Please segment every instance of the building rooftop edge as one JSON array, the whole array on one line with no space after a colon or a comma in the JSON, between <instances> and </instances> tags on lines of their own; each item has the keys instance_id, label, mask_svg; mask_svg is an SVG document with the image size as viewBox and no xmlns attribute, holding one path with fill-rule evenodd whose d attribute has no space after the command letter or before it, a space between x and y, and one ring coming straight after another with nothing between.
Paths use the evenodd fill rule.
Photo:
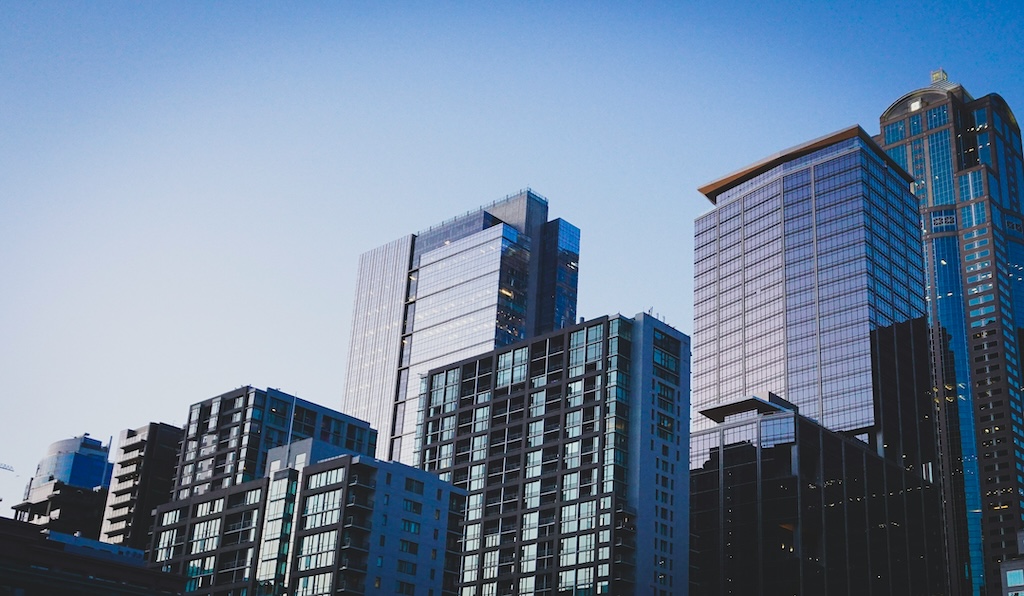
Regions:
<instances>
[{"instance_id":1,"label":"building rooftop edge","mask_svg":"<svg viewBox=\"0 0 1024 596\"><path fill-rule=\"evenodd\" d=\"M723 423L727 417L747 412L754 411L763 414L782 412L788 412L799 414L798 407L775 394L769 393L767 398L757 396L753 396L700 410L700 414L718 423Z\"/></svg>"},{"instance_id":2,"label":"building rooftop edge","mask_svg":"<svg viewBox=\"0 0 1024 596\"><path fill-rule=\"evenodd\" d=\"M545 205L549 205L546 197L534 191L531 187L527 186L515 192L474 209L469 210L461 214L447 219L439 223L430 226L411 235L414 236L419 236L423 234L452 223L458 220L487 210L494 207L499 204L519 197L525 195L536 199Z\"/></svg>"},{"instance_id":3,"label":"building rooftop edge","mask_svg":"<svg viewBox=\"0 0 1024 596\"><path fill-rule=\"evenodd\" d=\"M856 137L860 138L870 146L875 148L877 153L884 158L888 165L897 172L909 183L914 179L908 174L880 148L871 136L859 125L853 125L821 137L781 151L753 163L741 169L700 187L698 191L705 195L712 204L717 204L717 197L729 189L787 161L798 158L833 144Z\"/></svg>"}]
</instances>

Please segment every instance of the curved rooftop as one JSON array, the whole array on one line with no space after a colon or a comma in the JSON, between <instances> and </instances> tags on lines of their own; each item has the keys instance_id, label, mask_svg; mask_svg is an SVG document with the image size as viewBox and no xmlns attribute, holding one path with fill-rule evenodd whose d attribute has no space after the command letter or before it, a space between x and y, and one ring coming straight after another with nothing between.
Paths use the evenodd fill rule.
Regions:
<instances>
[{"instance_id":1,"label":"curved rooftop","mask_svg":"<svg viewBox=\"0 0 1024 596\"><path fill-rule=\"evenodd\" d=\"M909 182L914 180L895 161L881 150L871 136L858 125L854 125L825 136L782 151L754 163L744 168L698 188L699 192L705 195L713 204L717 204L718 196L736 186L782 164L814 152L818 150L845 140L858 137L869 147L873 147L881 159L886 161L890 168Z\"/></svg>"}]
</instances>

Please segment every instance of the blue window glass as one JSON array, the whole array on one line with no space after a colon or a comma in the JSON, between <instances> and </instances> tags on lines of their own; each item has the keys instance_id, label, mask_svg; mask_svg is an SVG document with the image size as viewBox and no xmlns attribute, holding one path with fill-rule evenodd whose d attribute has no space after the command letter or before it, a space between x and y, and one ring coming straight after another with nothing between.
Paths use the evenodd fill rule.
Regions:
<instances>
[{"instance_id":1,"label":"blue window glass","mask_svg":"<svg viewBox=\"0 0 1024 596\"><path fill-rule=\"evenodd\" d=\"M980 130L987 127L987 113L985 109L978 109L973 112L973 116L976 128Z\"/></svg>"},{"instance_id":2,"label":"blue window glass","mask_svg":"<svg viewBox=\"0 0 1024 596\"><path fill-rule=\"evenodd\" d=\"M948 123L948 115L947 106L943 105L931 109L927 111L927 123L930 130L944 125Z\"/></svg>"},{"instance_id":3,"label":"blue window glass","mask_svg":"<svg viewBox=\"0 0 1024 596\"><path fill-rule=\"evenodd\" d=\"M928 140L931 168L933 204L937 205L952 204L956 202L953 192L953 174L950 153L949 130L944 130L929 135Z\"/></svg>"},{"instance_id":4,"label":"blue window glass","mask_svg":"<svg viewBox=\"0 0 1024 596\"><path fill-rule=\"evenodd\" d=\"M890 148L885 151L891 158L905 170L908 170L907 153L907 149L906 145L900 145L898 146Z\"/></svg>"},{"instance_id":5,"label":"blue window glass","mask_svg":"<svg viewBox=\"0 0 1024 596\"><path fill-rule=\"evenodd\" d=\"M992 164L990 139L988 133L980 133L977 137L977 144L978 154L980 162L991 166Z\"/></svg>"},{"instance_id":6,"label":"blue window glass","mask_svg":"<svg viewBox=\"0 0 1024 596\"><path fill-rule=\"evenodd\" d=\"M1011 570L1006 572L1006 583L1007 587L1013 587L1024 586L1024 570Z\"/></svg>"},{"instance_id":7,"label":"blue window glass","mask_svg":"<svg viewBox=\"0 0 1024 596\"><path fill-rule=\"evenodd\" d=\"M915 115L911 116L909 120L910 124L910 135L914 136L922 133L922 119L920 113Z\"/></svg>"},{"instance_id":8,"label":"blue window glass","mask_svg":"<svg viewBox=\"0 0 1024 596\"><path fill-rule=\"evenodd\" d=\"M884 131L885 144L891 144L903 140L906 135L905 122L901 120L897 122L886 125Z\"/></svg>"},{"instance_id":9,"label":"blue window glass","mask_svg":"<svg viewBox=\"0 0 1024 596\"><path fill-rule=\"evenodd\" d=\"M986 223L987 219L985 204L980 202L975 204L964 207L960 209L961 230Z\"/></svg>"},{"instance_id":10,"label":"blue window glass","mask_svg":"<svg viewBox=\"0 0 1024 596\"><path fill-rule=\"evenodd\" d=\"M965 202L984 195L982 171L977 170L963 175L959 176L959 182L960 200Z\"/></svg>"}]
</instances>

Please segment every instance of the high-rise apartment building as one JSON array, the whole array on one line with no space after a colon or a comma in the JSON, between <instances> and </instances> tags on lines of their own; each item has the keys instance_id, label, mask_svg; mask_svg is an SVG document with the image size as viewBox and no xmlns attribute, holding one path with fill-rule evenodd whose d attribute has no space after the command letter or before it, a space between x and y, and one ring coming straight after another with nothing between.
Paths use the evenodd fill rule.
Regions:
<instances>
[{"instance_id":1,"label":"high-rise apartment building","mask_svg":"<svg viewBox=\"0 0 1024 596\"><path fill-rule=\"evenodd\" d=\"M108 460L109 446L86 435L55 442L49 446L46 454L39 462L36 472L27 485L23 502L13 506L16 519L29 522L53 531L79 535L93 539L98 539L112 468Z\"/></svg>"},{"instance_id":2,"label":"high-rise apartment building","mask_svg":"<svg viewBox=\"0 0 1024 596\"><path fill-rule=\"evenodd\" d=\"M641 314L632 319L620 316L598 318L431 370L426 384L421 466L468 492L460 595L519 594L651 594L665 596L688 593L688 507L689 338L652 316Z\"/></svg>"},{"instance_id":3,"label":"high-rise apartment building","mask_svg":"<svg viewBox=\"0 0 1024 596\"><path fill-rule=\"evenodd\" d=\"M937 387L943 400L953 408L950 423L960 429L948 433L949 477L953 483L948 500L966 520L951 543L959 550L972 594L983 594L989 577L989 594L998 593L999 563L1017 553L1016 532L1024 526L1024 423L1022 413L1020 353L1024 323L1024 217L1020 203L1024 182L1020 129L1007 103L994 93L976 99L940 71L933 72L931 85L899 97L881 116L879 142L890 157L913 176L912 190L920 210L926 259L928 313L932 329Z\"/></svg>"},{"instance_id":4,"label":"high-rise apartment building","mask_svg":"<svg viewBox=\"0 0 1024 596\"><path fill-rule=\"evenodd\" d=\"M187 577L186 593L213 596L253 596L350 594L455 596L465 494L430 473L395 462L383 462L319 440L305 439L269 450L264 477L199 494L158 507L151 566Z\"/></svg>"},{"instance_id":5,"label":"high-rise apartment building","mask_svg":"<svg viewBox=\"0 0 1024 596\"><path fill-rule=\"evenodd\" d=\"M547 200L528 189L497 202L370 251L360 256L343 409L368 422L382 434L381 456L411 464L415 458L415 439L421 378L430 369L573 323L575 318L579 240L579 229L560 219L549 221Z\"/></svg>"},{"instance_id":6,"label":"high-rise apartment building","mask_svg":"<svg viewBox=\"0 0 1024 596\"><path fill-rule=\"evenodd\" d=\"M179 450L183 436L183 429L163 423L151 423L138 429L126 429L120 433L100 537L102 541L126 546L144 551L149 548L154 518L152 512L159 505L167 502L171 499Z\"/></svg>"},{"instance_id":7,"label":"high-rise apartment building","mask_svg":"<svg viewBox=\"0 0 1024 596\"><path fill-rule=\"evenodd\" d=\"M694 582L700 594L732 593L730 586L747 585L761 594L854 594L867 585L873 594L938 594L946 592L940 513L936 411L931 384L924 290L925 280L917 209L904 171L859 127L855 126L779 153L699 189L716 207L695 222L694 411L691 472L694 478L694 499ZM794 443L793 462L804 460L808 467L766 475L775 443ZM870 542L871 561L858 562L857 537L841 538L871 523L884 524ZM810 493L790 503L783 498L794 478L809 483ZM848 464L811 457L820 448L799 444L801 440L836 447L830 451ZM737 556L736 545L744 540L760 546L747 556ZM796 575L779 584L773 574L783 563ZM864 501L864 476L871 491L884 491L888 497ZM740 510L738 502L755 502L759 507ZM833 508L839 515L821 515L821 507ZM790 536L778 543L764 542L764 538Z\"/></svg>"},{"instance_id":8,"label":"high-rise apartment building","mask_svg":"<svg viewBox=\"0 0 1024 596\"><path fill-rule=\"evenodd\" d=\"M271 388L264 390L246 386L191 405L174 484L174 499L181 499L218 488L224 488L261 477L264 471L267 452L271 449L305 438L315 438L356 453L373 456L376 448L376 432L364 421Z\"/></svg>"}]
</instances>

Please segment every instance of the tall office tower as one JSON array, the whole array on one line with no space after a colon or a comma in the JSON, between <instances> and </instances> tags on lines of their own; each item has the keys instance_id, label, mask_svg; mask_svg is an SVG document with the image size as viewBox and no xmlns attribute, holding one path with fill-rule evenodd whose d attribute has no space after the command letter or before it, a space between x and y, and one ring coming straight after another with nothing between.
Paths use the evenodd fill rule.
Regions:
<instances>
[{"instance_id":1,"label":"tall office tower","mask_svg":"<svg viewBox=\"0 0 1024 596\"><path fill-rule=\"evenodd\" d=\"M183 429L163 423L151 423L138 429L127 429L122 431L119 438L111 485L108 493L100 539L105 542L127 546L145 551L149 547L154 518L152 513L155 507L170 500L180 445L183 437Z\"/></svg>"},{"instance_id":2,"label":"tall office tower","mask_svg":"<svg viewBox=\"0 0 1024 596\"><path fill-rule=\"evenodd\" d=\"M461 596L497 594L652 594L659 596L686 594L688 583L688 489L689 337L650 316L641 314L632 319L620 316L599 318L430 371L426 387L421 466L468 492L461 581Z\"/></svg>"},{"instance_id":3,"label":"tall office tower","mask_svg":"<svg viewBox=\"0 0 1024 596\"><path fill-rule=\"evenodd\" d=\"M151 566L188 577L186 592L199 595L228 595L247 594L256 596L350 594L411 594L455 596L465 494L430 473L395 462L383 462L315 439L305 439L269 450L265 475L258 479L196 495L160 506Z\"/></svg>"},{"instance_id":4,"label":"tall office tower","mask_svg":"<svg viewBox=\"0 0 1024 596\"><path fill-rule=\"evenodd\" d=\"M871 543L872 555L887 561L909 561L904 568L849 564L857 543L835 543L850 530L879 519L877 511L844 511L860 497L860 487L835 471L835 461L810 466L815 492L797 503L786 523L796 543L782 543L803 593L854 594L856 586L871 585L874 593L944 593L944 551L934 518L923 523L921 512L940 512L939 489L930 482L937 474L938 453L925 312L923 262L916 204L904 173L860 127L854 126L777 154L700 189L716 207L696 220L695 261L694 386L695 417L691 467L695 493L700 489L698 471L714 467L716 449L736 448L767 466L765 444L747 432L723 433L720 448L713 443L719 432L755 417L789 416L773 407L750 406L749 397L776 395L803 419L857 448L864 462L850 470L901 470L901 474L885 473L868 486L886 489L882 537ZM693 509L695 547L706 567L691 569L703 593L719 593L734 581L776 594L765 572L777 569L777 556L761 538L774 530L770 509L752 510L756 515L740 519L728 500L712 501L708 510ZM746 495L769 509L775 478L744 475L726 470L719 477L723 491L746 489ZM755 558L739 562L728 547L749 539L762 546ZM843 517L821 519L814 508L843 507ZM838 499L821 483L845 487ZM811 439L819 431L796 434Z\"/></svg>"},{"instance_id":5,"label":"tall office tower","mask_svg":"<svg viewBox=\"0 0 1024 596\"><path fill-rule=\"evenodd\" d=\"M45 456L39 462L36 472L27 485L23 502L13 507L16 519L33 523L53 531L79 535L93 539L98 538L103 516L103 510L111 475L112 466L107 460L109 448L97 440L85 435L63 440L51 444Z\"/></svg>"},{"instance_id":6,"label":"tall office tower","mask_svg":"<svg viewBox=\"0 0 1024 596\"><path fill-rule=\"evenodd\" d=\"M347 449L352 452L374 456L376 444L376 431L363 421L311 402L306 401L274 389L260 390L248 385L191 406L174 484L174 498L179 499L255 479L262 475L269 449L307 438L316 438Z\"/></svg>"},{"instance_id":7,"label":"tall office tower","mask_svg":"<svg viewBox=\"0 0 1024 596\"><path fill-rule=\"evenodd\" d=\"M935 334L936 386L944 389L943 397L956 407L960 430L953 461L960 511L966 511L967 523L955 543L967 553L973 594L983 593L986 578L998 578L999 562L1016 553L1016 530L1021 529L1024 512L1024 461L1020 359L1021 335L1024 330L1024 295L1021 283L1024 266L1024 217L1020 203L1024 185L1020 129L1007 103L994 93L975 100L962 86L950 82L942 70L932 73L932 85L908 93L892 104L880 117L880 141L887 154L911 174L924 229L929 315ZM988 594L997 593L999 585L990 580Z\"/></svg>"},{"instance_id":8,"label":"tall office tower","mask_svg":"<svg viewBox=\"0 0 1024 596\"><path fill-rule=\"evenodd\" d=\"M528 189L489 205L370 251L360 257L343 409L368 422L389 440L381 455L410 465L415 463L415 438L421 377L430 369L573 323L575 318L579 243L579 229L560 219L548 221L547 200Z\"/></svg>"}]
</instances>

